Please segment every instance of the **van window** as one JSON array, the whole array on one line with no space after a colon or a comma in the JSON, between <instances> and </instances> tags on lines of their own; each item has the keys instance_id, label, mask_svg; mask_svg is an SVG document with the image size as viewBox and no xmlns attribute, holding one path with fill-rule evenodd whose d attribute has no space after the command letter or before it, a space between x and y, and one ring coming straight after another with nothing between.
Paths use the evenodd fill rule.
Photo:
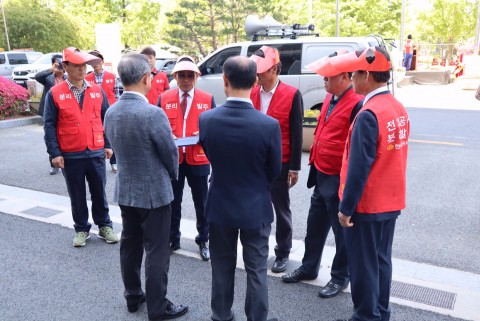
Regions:
<instances>
[{"instance_id":1,"label":"van window","mask_svg":"<svg viewBox=\"0 0 480 321\"><path fill-rule=\"evenodd\" d=\"M221 51L216 54L206 61L201 65L201 71L200 69L202 75L213 74L223 74L222 68L225 61L230 57L240 55L241 49L240 45L237 47L231 47Z\"/></svg>"},{"instance_id":2,"label":"van window","mask_svg":"<svg viewBox=\"0 0 480 321\"><path fill-rule=\"evenodd\" d=\"M358 49L358 45L351 44L347 43L332 43L328 44L322 43L317 44L305 44L304 51L304 66L305 66L319 59L327 56L341 49L349 51L353 51ZM303 70L306 72L312 72L307 70Z\"/></svg>"},{"instance_id":3,"label":"van window","mask_svg":"<svg viewBox=\"0 0 480 321\"><path fill-rule=\"evenodd\" d=\"M299 75L301 72L301 44L276 44L271 46L278 49L280 54L280 58L282 63L282 69L280 75ZM253 45L248 48L247 56L249 57L263 45Z\"/></svg>"},{"instance_id":4,"label":"van window","mask_svg":"<svg viewBox=\"0 0 480 321\"><path fill-rule=\"evenodd\" d=\"M0 64L5 64L6 60L6 59L4 54L0 54Z\"/></svg>"},{"instance_id":5,"label":"van window","mask_svg":"<svg viewBox=\"0 0 480 321\"><path fill-rule=\"evenodd\" d=\"M29 63L27 59L27 56L23 53L11 53L6 55L8 55L10 65L27 64Z\"/></svg>"}]
</instances>

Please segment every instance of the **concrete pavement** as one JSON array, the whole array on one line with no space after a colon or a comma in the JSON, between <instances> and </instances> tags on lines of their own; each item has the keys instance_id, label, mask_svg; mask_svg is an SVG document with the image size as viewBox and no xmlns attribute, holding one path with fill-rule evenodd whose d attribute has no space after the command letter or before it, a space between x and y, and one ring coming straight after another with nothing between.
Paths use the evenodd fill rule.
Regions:
<instances>
[{"instance_id":1,"label":"concrete pavement","mask_svg":"<svg viewBox=\"0 0 480 321\"><path fill-rule=\"evenodd\" d=\"M398 259L394 259L393 264L394 268L392 297L391 302L404 306L468 320L480 320L480 306L476 303L480 302L480 275L462 271ZM73 225L70 208L70 202L68 197L4 185L0 185L0 212L9 214L41 222L60 225L71 229ZM322 260L322 267L318 278L314 281L304 282L316 287L324 286L330 278L330 267L335 251L334 247L326 246ZM295 240L290 257L289 272L300 265L304 250L303 240ZM182 244L186 240L194 241L196 233L195 221L183 219L181 224L182 238ZM121 230L121 219L119 207L110 205L111 218L114 223L114 229L118 234ZM178 254L189 257L200 259L194 245L191 249L181 249ZM270 260L274 260L274 253L275 237L270 236ZM239 246L237 268L244 269L241 257L241 246ZM70 244L74 234L73 230L63 242ZM272 277L279 278L282 274L273 274L269 272ZM87 243L87 248L92 243L90 239ZM94 229L92 233L98 233Z\"/></svg>"}]
</instances>

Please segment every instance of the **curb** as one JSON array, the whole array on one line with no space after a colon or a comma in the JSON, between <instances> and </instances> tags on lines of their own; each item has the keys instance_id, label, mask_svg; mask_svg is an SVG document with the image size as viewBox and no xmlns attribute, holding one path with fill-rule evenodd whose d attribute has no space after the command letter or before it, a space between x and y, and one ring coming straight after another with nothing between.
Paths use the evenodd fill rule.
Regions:
<instances>
[{"instance_id":1,"label":"curb","mask_svg":"<svg viewBox=\"0 0 480 321\"><path fill-rule=\"evenodd\" d=\"M27 117L0 121L0 129L4 129L16 127L29 125L36 124L42 124L43 122L42 117L37 115L38 116L33 116Z\"/></svg>"}]
</instances>

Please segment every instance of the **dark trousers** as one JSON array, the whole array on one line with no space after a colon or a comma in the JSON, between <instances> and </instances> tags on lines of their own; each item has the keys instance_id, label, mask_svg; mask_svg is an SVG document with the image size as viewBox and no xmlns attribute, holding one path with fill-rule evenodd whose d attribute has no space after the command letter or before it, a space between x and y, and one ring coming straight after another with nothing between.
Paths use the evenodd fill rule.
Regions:
<instances>
[{"instance_id":1,"label":"dark trousers","mask_svg":"<svg viewBox=\"0 0 480 321\"><path fill-rule=\"evenodd\" d=\"M210 224L210 248L212 272L212 294L211 298L212 320L217 321L231 320L233 317L232 307L234 298L234 286L237 257L237 248L238 238L239 234L243 249L243 258L247 275L247 285L245 303L245 311L248 321L266 321L268 314L268 291L267 276L268 242L271 229L270 224L258 230L246 230Z\"/></svg>"},{"instance_id":2,"label":"dark trousers","mask_svg":"<svg viewBox=\"0 0 480 321\"><path fill-rule=\"evenodd\" d=\"M318 276L319 269L324 247L331 226L335 237L336 249L336 253L332 263L331 274L332 282L339 285L343 285L348 282L348 265L343 232L338 218L339 196L338 198L339 180L339 175L327 175L313 168L316 174L316 185L313 192L307 222L307 231L305 239L305 251L300 270L304 273L312 278Z\"/></svg>"},{"instance_id":3,"label":"dark trousers","mask_svg":"<svg viewBox=\"0 0 480 321\"><path fill-rule=\"evenodd\" d=\"M105 192L106 174L105 160L101 157L94 157L92 158L70 159L64 159L64 165L63 174L66 182L67 188L70 198L75 231L78 232L89 232L91 225L88 220L89 215L86 197L86 187L85 180L87 181L91 196L92 206L92 217L95 224L100 228L104 226L113 226L109 216L109 208Z\"/></svg>"},{"instance_id":4,"label":"dark trousers","mask_svg":"<svg viewBox=\"0 0 480 321\"><path fill-rule=\"evenodd\" d=\"M110 159L110 164L112 165L117 163L116 160L116 158L115 153L113 153Z\"/></svg>"},{"instance_id":5,"label":"dark trousers","mask_svg":"<svg viewBox=\"0 0 480 321\"><path fill-rule=\"evenodd\" d=\"M172 213L170 235L170 243L179 243L181 234L180 230L181 212L181 205L183 196L183 192L186 178L191 191L196 214L196 225L198 233L195 239L195 243L207 242L209 238L209 228L205 216L205 206L208 189L208 175L197 176L192 173L191 165L187 164L184 160L179 166L178 180L172 180L172 185L174 196L174 200L172 203Z\"/></svg>"},{"instance_id":6,"label":"dark trousers","mask_svg":"<svg viewBox=\"0 0 480 321\"><path fill-rule=\"evenodd\" d=\"M343 228L350 271L350 277L352 298L354 305L354 321L386 321L390 320L390 312L389 303L392 275L392 264L391 260L393 239L396 219L392 219L378 222L364 222L356 220L354 215L353 220L354 227L348 228Z\"/></svg>"},{"instance_id":7,"label":"dark trousers","mask_svg":"<svg viewBox=\"0 0 480 321\"><path fill-rule=\"evenodd\" d=\"M120 246L120 260L122 277L125 289L124 295L128 304L138 303L139 299L144 295L141 285L141 268L143 253L145 249L145 281L146 303L149 318L154 318L159 316L164 313L167 303L166 298L170 257L169 242L169 236L171 213L171 209L170 204L162 207L153 209L145 209L120 205L123 228Z\"/></svg>"},{"instance_id":8,"label":"dark trousers","mask_svg":"<svg viewBox=\"0 0 480 321\"><path fill-rule=\"evenodd\" d=\"M270 192L273 206L275 211L276 219L276 241L275 252L276 256L288 258L289 256L292 245L292 214L290 208L290 204L288 180L289 164L287 163L283 163L281 173L270 185Z\"/></svg>"}]
</instances>

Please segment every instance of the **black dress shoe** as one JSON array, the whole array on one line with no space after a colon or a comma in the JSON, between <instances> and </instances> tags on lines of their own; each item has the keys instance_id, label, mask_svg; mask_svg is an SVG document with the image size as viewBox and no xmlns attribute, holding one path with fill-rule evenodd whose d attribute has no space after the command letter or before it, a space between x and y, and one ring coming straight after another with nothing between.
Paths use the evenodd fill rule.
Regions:
<instances>
[{"instance_id":1,"label":"black dress shoe","mask_svg":"<svg viewBox=\"0 0 480 321\"><path fill-rule=\"evenodd\" d=\"M188 306L186 305L174 305L172 302L168 301L166 308L164 313L156 318L150 319L150 321L156 321L173 319L182 316L188 312Z\"/></svg>"},{"instance_id":2,"label":"black dress shoe","mask_svg":"<svg viewBox=\"0 0 480 321\"><path fill-rule=\"evenodd\" d=\"M146 299L144 294L136 303L127 304L127 308L130 313L132 313L137 312L141 304L145 303Z\"/></svg>"},{"instance_id":3,"label":"black dress shoe","mask_svg":"<svg viewBox=\"0 0 480 321\"><path fill-rule=\"evenodd\" d=\"M199 245L199 250L200 256L203 261L209 261L210 258L209 249L206 244L206 242L201 242Z\"/></svg>"},{"instance_id":4,"label":"black dress shoe","mask_svg":"<svg viewBox=\"0 0 480 321\"><path fill-rule=\"evenodd\" d=\"M275 261L271 269L271 270L273 273L277 273L284 272L287 268L288 258L278 257L276 257Z\"/></svg>"},{"instance_id":5,"label":"black dress shoe","mask_svg":"<svg viewBox=\"0 0 480 321\"><path fill-rule=\"evenodd\" d=\"M266 320L268 321L278 321L278 319L276 318L272 318L270 319Z\"/></svg>"},{"instance_id":6,"label":"black dress shoe","mask_svg":"<svg viewBox=\"0 0 480 321\"><path fill-rule=\"evenodd\" d=\"M288 274L282 276L282 278L283 282L288 283L296 283L305 280L313 280L317 278L315 275L315 277L311 277L302 272L300 269L297 269L292 272Z\"/></svg>"},{"instance_id":7,"label":"black dress shoe","mask_svg":"<svg viewBox=\"0 0 480 321\"><path fill-rule=\"evenodd\" d=\"M177 243L171 243L170 246L170 254L171 254L175 251L179 250L180 248L180 244L179 242Z\"/></svg>"},{"instance_id":8,"label":"black dress shoe","mask_svg":"<svg viewBox=\"0 0 480 321\"><path fill-rule=\"evenodd\" d=\"M345 282L344 286L336 284L330 281L331 282L328 282L326 286L321 289L318 294L320 297L325 298L330 298L336 296L348 286L348 282Z\"/></svg>"},{"instance_id":9,"label":"black dress shoe","mask_svg":"<svg viewBox=\"0 0 480 321\"><path fill-rule=\"evenodd\" d=\"M350 319L338 319L335 321L353 321L353 318L348 318Z\"/></svg>"}]
</instances>

